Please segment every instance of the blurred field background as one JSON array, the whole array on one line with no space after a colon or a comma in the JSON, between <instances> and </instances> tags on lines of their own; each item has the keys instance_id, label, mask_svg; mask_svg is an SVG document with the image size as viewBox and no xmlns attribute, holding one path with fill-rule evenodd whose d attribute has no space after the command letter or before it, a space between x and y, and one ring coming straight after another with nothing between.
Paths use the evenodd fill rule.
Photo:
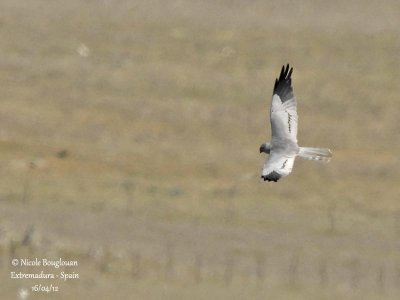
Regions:
<instances>
[{"instance_id":1,"label":"blurred field background","mask_svg":"<svg viewBox=\"0 0 400 300\"><path fill-rule=\"evenodd\" d=\"M39 1L1 0L0 7L0 289L1 299L18 299L18 291L38 283L59 285L59 293L29 293L27 299L398 299L400 292L399 116L400 4L396 1L304 1L176 0L128 1L124 0L82 1ZM259 154L259 145L270 137L268 114L273 83L282 65L287 63L294 65L294 90L298 100L300 145L330 147L335 155L329 166L297 159L293 173L276 184L261 182L259 171L266 157ZM10 266L13 257L61 258L80 261L79 268L64 269L79 273L81 279L66 281L10 280L10 271L33 271Z\"/></svg>"}]
</instances>

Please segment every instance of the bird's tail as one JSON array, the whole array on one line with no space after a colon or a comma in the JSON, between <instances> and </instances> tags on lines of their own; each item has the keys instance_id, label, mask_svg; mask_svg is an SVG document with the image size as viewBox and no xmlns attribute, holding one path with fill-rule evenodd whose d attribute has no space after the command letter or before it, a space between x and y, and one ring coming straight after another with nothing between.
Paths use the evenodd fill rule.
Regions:
<instances>
[{"instance_id":1,"label":"bird's tail","mask_svg":"<svg viewBox=\"0 0 400 300\"><path fill-rule=\"evenodd\" d=\"M332 153L330 149L324 148L318 148L304 147L300 147L299 153L298 155L303 158L305 159L318 161L322 162L327 163L331 160L332 156Z\"/></svg>"}]
</instances>

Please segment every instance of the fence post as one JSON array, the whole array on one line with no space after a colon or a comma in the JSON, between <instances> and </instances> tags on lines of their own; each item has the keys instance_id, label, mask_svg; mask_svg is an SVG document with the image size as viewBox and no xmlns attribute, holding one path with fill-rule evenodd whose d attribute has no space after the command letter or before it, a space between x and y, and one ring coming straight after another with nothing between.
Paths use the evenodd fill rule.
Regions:
<instances>
[{"instance_id":1,"label":"fence post","mask_svg":"<svg viewBox=\"0 0 400 300\"><path fill-rule=\"evenodd\" d=\"M319 265L319 277L320 285L325 287L328 282L328 269L327 262L325 258L322 258Z\"/></svg>"},{"instance_id":2,"label":"fence post","mask_svg":"<svg viewBox=\"0 0 400 300\"><path fill-rule=\"evenodd\" d=\"M257 283L262 283L265 279L265 270L266 260L265 253L263 252L257 252L255 253L256 273Z\"/></svg>"},{"instance_id":3,"label":"fence post","mask_svg":"<svg viewBox=\"0 0 400 300\"><path fill-rule=\"evenodd\" d=\"M234 266L233 265L234 263L232 255L226 254L225 259L225 265L224 276L224 280L226 285L230 285L233 279Z\"/></svg>"},{"instance_id":4,"label":"fence post","mask_svg":"<svg viewBox=\"0 0 400 300\"><path fill-rule=\"evenodd\" d=\"M104 273L108 273L110 271L110 267L111 255L107 248L106 250L105 248L103 257L101 259L99 267L101 272Z\"/></svg>"},{"instance_id":5,"label":"fence post","mask_svg":"<svg viewBox=\"0 0 400 300\"><path fill-rule=\"evenodd\" d=\"M196 284L198 284L201 282L202 278L202 272L203 258L201 254L197 253L195 256L194 267L194 276Z\"/></svg>"},{"instance_id":6,"label":"fence post","mask_svg":"<svg viewBox=\"0 0 400 300\"><path fill-rule=\"evenodd\" d=\"M360 277L359 268L360 270L360 263L358 259L356 258L354 258L350 263L351 274L350 277L350 284L353 289L357 288L359 283Z\"/></svg>"},{"instance_id":7,"label":"fence post","mask_svg":"<svg viewBox=\"0 0 400 300\"><path fill-rule=\"evenodd\" d=\"M28 198L30 190L30 185L31 177L33 173L33 171L36 166L34 162L32 160L29 164L24 180L22 188L23 188L22 192L21 201L24 203L28 202Z\"/></svg>"},{"instance_id":8,"label":"fence post","mask_svg":"<svg viewBox=\"0 0 400 300\"><path fill-rule=\"evenodd\" d=\"M175 265L173 249L173 244L169 241L167 241L165 248L165 258L166 258L164 274L166 280L168 281L172 279L174 275L174 265Z\"/></svg>"},{"instance_id":9,"label":"fence post","mask_svg":"<svg viewBox=\"0 0 400 300\"><path fill-rule=\"evenodd\" d=\"M133 196L134 184L131 180L127 179L128 180L123 181L122 185L125 191L126 195L126 214L130 214L132 213L133 205Z\"/></svg>"},{"instance_id":10,"label":"fence post","mask_svg":"<svg viewBox=\"0 0 400 300\"><path fill-rule=\"evenodd\" d=\"M329 206L327 210L327 214L329 223L329 227L328 232L332 234L333 233L336 231L336 203L334 202L332 202Z\"/></svg>"},{"instance_id":11,"label":"fence post","mask_svg":"<svg viewBox=\"0 0 400 300\"><path fill-rule=\"evenodd\" d=\"M297 279L299 263L299 255L296 253L294 253L291 259L289 267L289 283L291 286L295 286L297 283Z\"/></svg>"},{"instance_id":12,"label":"fence post","mask_svg":"<svg viewBox=\"0 0 400 300\"><path fill-rule=\"evenodd\" d=\"M377 284L380 291L380 292L384 292L385 288L385 274L386 276L385 268L384 264L381 264L378 269L377 280Z\"/></svg>"},{"instance_id":13,"label":"fence post","mask_svg":"<svg viewBox=\"0 0 400 300\"><path fill-rule=\"evenodd\" d=\"M141 256L139 252L135 252L132 256L131 262L132 266L131 273L133 278L138 279L141 277L142 273L141 266L142 268Z\"/></svg>"}]
</instances>

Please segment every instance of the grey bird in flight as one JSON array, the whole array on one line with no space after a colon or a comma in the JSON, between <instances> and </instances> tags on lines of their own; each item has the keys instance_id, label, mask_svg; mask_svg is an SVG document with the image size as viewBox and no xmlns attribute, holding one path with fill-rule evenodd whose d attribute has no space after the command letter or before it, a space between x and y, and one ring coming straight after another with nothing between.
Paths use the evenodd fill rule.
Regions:
<instances>
[{"instance_id":1,"label":"grey bird in flight","mask_svg":"<svg viewBox=\"0 0 400 300\"><path fill-rule=\"evenodd\" d=\"M329 162L332 156L331 150L324 148L298 147L297 138L298 121L297 108L297 104L296 99L293 94L293 89L291 83L291 77L293 68L289 68L289 63L287 66L283 66L279 78L275 81L270 112L270 116L272 136L271 141L260 146L260 153L263 152L269 154L267 161L263 166L261 178L265 181L272 181L276 182L282 177L289 175L292 170L296 156L310 160L314 160L322 162Z\"/></svg>"}]
</instances>

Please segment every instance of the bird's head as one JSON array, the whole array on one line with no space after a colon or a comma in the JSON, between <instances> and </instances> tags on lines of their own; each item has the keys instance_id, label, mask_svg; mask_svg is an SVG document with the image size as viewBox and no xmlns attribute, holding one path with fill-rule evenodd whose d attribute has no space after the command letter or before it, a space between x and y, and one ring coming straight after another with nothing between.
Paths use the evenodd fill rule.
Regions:
<instances>
[{"instance_id":1,"label":"bird's head","mask_svg":"<svg viewBox=\"0 0 400 300\"><path fill-rule=\"evenodd\" d=\"M261 144L260 149L260 153L264 153L262 152L269 154L270 152L271 147L270 143L263 143L265 144Z\"/></svg>"}]
</instances>

